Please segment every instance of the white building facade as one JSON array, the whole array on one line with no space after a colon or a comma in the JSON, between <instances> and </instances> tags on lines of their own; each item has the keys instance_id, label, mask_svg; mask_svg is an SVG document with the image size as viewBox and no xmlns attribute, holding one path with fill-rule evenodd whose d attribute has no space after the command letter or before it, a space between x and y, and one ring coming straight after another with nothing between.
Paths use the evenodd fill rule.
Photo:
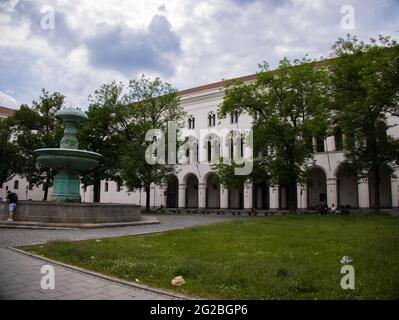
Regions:
<instances>
[{"instance_id":1,"label":"white building facade","mask_svg":"<svg viewBox=\"0 0 399 320\"><path fill-rule=\"evenodd\" d=\"M176 174L169 178L167 184L151 186L150 207L205 209L287 210L288 190L286 186L269 186L263 181L247 181L239 190L230 190L222 185L215 184L212 178L213 174L209 160L232 153L231 142L225 137L232 131L250 129L252 125L252 118L246 114L235 114L219 119L216 111L223 100L223 81L179 92L181 104L186 113L184 136L197 140L198 160L194 149L187 150L187 164L177 164ZM309 184L297 186L297 209L314 209L321 205L366 209L374 207L373 175L360 180L355 179L355 174L343 173L340 166L345 157L342 148L343 135L338 132L333 136L322 139L314 138L313 142L315 149L314 159L309 164ZM121 186L112 181L101 181L101 203L127 203L145 206L145 190L128 191L125 186ZM399 208L399 173L398 169L392 177L387 170L382 168L380 188L381 208ZM14 190L20 199L43 200L43 189L30 186L25 179L15 177L0 187L0 195L4 197L6 190ZM93 198L92 187L80 191L83 202L91 202ZM389 128L389 134L399 138L399 127ZM255 75L241 77L241 81L254 81ZM388 118L389 123L398 124L399 118ZM11 113L3 107L0 111L5 117ZM244 148L243 153L250 152ZM49 190L49 200L52 194Z\"/></svg>"}]
</instances>

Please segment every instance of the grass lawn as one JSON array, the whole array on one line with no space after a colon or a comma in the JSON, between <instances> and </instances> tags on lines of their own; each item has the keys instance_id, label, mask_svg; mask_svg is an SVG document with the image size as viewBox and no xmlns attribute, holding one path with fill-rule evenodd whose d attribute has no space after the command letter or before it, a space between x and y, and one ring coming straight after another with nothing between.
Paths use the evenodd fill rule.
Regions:
<instances>
[{"instance_id":1,"label":"grass lawn","mask_svg":"<svg viewBox=\"0 0 399 320\"><path fill-rule=\"evenodd\" d=\"M133 282L137 279L144 284L205 298L240 299L399 299L399 218L387 216L299 216L289 215L235 221L174 231L158 234L105 239L100 242L93 240L74 242L52 242L42 247L30 247L25 250L60 261ZM352 264L356 273L356 290L344 290L340 288L341 273L341 258L346 255L353 258ZM183 275L187 284L177 289L169 283L176 275Z\"/></svg>"}]
</instances>

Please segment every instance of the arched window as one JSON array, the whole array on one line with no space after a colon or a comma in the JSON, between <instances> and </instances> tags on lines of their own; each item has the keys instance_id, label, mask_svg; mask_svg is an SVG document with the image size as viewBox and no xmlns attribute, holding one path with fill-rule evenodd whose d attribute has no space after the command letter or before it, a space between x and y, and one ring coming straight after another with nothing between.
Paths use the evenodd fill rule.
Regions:
<instances>
[{"instance_id":1,"label":"arched window","mask_svg":"<svg viewBox=\"0 0 399 320\"><path fill-rule=\"evenodd\" d=\"M108 192L109 188L109 186L108 182L105 182L104 191L107 192Z\"/></svg>"},{"instance_id":2,"label":"arched window","mask_svg":"<svg viewBox=\"0 0 399 320\"><path fill-rule=\"evenodd\" d=\"M195 129L195 119L191 114L188 119L188 129Z\"/></svg>"},{"instance_id":3,"label":"arched window","mask_svg":"<svg viewBox=\"0 0 399 320\"><path fill-rule=\"evenodd\" d=\"M208 126L210 127L214 127L216 124L216 116L214 112L209 112L208 115Z\"/></svg>"},{"instance_id":4,"label":"arched window","mask_svg":"<svg viewBox=\"0 0 399 320\"><path fill-rule=\"evenodd\" d=\"M14 189L17 190L19 189L19 182L20 181L16 180L14 182Z\"/></svg>"},{"instance_id":5,"label":"arched window","mask_svg":"<svg viewBox=\"0 0 399 320\"><path fill-rule=\"evenodd\" d=\"M238 123L239 113L237 112L234 112L230 113L230 121L233 125L233 123Z\"/></svg>"},{"instance_id":6,"label":"arched window","mask_svg":"<svg viewBox=\"0 0 399 320\"><path fill-rule=\"evenodd\" d=\"M115 191L120 192L122 188L122 183L118 182L117 183L117 190Z\"/></svg>"},{"instance_id":7,"label":"arched window","mask_svg":"<svg viewBox=\"0 0 399 320\"><path fill-rule=\"evenodd\" d=\"M208 140L207 145L207 158L208 162L211 162L212 158L211 160L212 152L212 145L210 140Z\"/></svg>"},{"instance_id":8,"label":"arched window","mask_svg":"<svg viewBox=\"0 0 399 320\"><path fill-rule=\"evenodd\" d=\"M185 138L185 147L184 154L187 162L190 163L194 163L198 162L198 142L197 138L193 136L190 136Z\"/></svg>"},{"instance_id":9,"label":"arched window","mask_svg":"<svg viewBox=\"0 0 399 320\"><path fill-rule=\"evenodd\" d=\"M204 148L206 148L207 156L207 161L209 162L216 163L219 161L220 153L220 143L219 138L217 135L213 134L212 135L208 137L205 141Z\"/></svg>"}]
</instances>

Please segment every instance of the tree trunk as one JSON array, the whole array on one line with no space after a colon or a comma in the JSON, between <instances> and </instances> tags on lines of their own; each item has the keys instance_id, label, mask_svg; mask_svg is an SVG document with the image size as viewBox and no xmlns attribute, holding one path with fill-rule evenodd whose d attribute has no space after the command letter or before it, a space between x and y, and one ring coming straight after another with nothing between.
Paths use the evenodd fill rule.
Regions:
<instances>
[{"instance_id":1,"label":"tree trunk","mask_svg":"<svg viewBox=\"0 0 399 320\"><path fill-rule=\"evenodd\" d=\"M145 202L146 207L145 211L148 212L150 212L150 187L146 187L145 189L146 195L146 204Z\"/></svg>"},{"instance_id":2,"label":"tree trunk","mask_svg":"<svg viewBox=\"0 0 399 320\"><path fill-rule=\"evenodd\" d=\"M49 178L50 173L48 170L46 173L46 180L44 184L44 192L43 201L47 201L48 197L48 193L50 181L50 176Z\"/></svg>"},{"instance_id":3,"label":"tree trunk","mask_svg":"<svg viewBox=\"0 0 399 320\"><path fill-rule=\"evenodd\" d=\"M101 200L101 180L95 180L93 188L93 200L95 203L99 203Z\"/></svg>"},{"instance_id":4,"label":"tree trunk","mask_svg":"<svg viewBox=\"0 0 399 320\"><path fill-rule=\"evenodd\" d=\"M295 212L297 208L297 197L296 193L297 189L296 180L295 182L291 182L288 187L288 205L290 212Z\"/></svg>"},{"instance_id":5,"label":"tree trunk","mask_svg":"<svg viewBox=\"0 0 399 320\"><path fill-rule=\"evenodd\" d=\"M380 183L380 167L379 165L375 165L373 170L374 172L374 203L375 209L378 213L380 210L380 187L379 189Z\"/></svg>"}]
</instances>

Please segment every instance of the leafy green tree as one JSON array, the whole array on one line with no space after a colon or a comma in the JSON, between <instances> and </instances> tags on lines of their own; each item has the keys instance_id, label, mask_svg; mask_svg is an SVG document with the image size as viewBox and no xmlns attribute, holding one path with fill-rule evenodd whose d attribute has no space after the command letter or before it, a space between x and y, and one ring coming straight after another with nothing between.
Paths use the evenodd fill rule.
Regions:
<instances>
[{"instance_id":1,"label":"leafy green tree","mask_svg":"<svg viewBox=\"0 0 399 320\"><path fill-rule=\"evenodd\" d=\"M269 71L267 63L260 65L260 71L257 75L256 81L245 85L239 82L227 82L224 100L220 108L219 113L224 116L232 112L246 112L256 119L253 124L254 140L254 149L257 159L256 168L270 179L271 184L287 185L289 190L288 195L289 210L296 210L296 186L304 177L308 160L312 158L313 151L312 142L312 135L323 135L326 130L326 126L328 99L326 95L328 83L325 71L307 59L290 61L286 58L281 61L277 70ZM262 156L258 157L260 151Z\"/></svg>"},{"instance_id":2,"label":"leafy green tree","mask_svg":"<svg viewBox=\"0 0 399 320\"><path fill-rule=\"evenodd\" d=\"M55 117L56 112L63 107L65 97L57 92L50 94L47 90L43 89L38 101L33 101L31 106L23 105L17 110L11 118L11 129L23 160L19 173L31 183L37 186L44 184L44 192L43 201L47 200L49 187L53 184L54 170L42 166L36 161L36 157L34 150L42 148L54 148L58 147L63 134L63 127Z\"/></svg>"},{"instance_id":3,"label":"leafy green tree","mask_svg":"<svg viewBox=\"0 0 399 320\"><path fill-rule=\"evenodd\" d=\"M166 160L165 164L159 163L151 164L146 161L146 151L153 141L146 141L146 135L148 130L157 129L161 130L165 136L165 142L167 142L167 135L168 121L177 121L185 114L179 102L179 98L177 94L177 90L167 83L162 82L159 78L152 80L143 76L138 80L134 80L130 81L125 98L125 102L128 108L128 121L127 126L132 134L126 142L125 149L122 153L121 160L121 176L129 189L143 188L146 193L146 211L150 211L150 192L151 184L163 182L168 174L174 172L174 164L168 164L168 158L166 154L164 155Z\"/></svg>"},{"instance_id":4,"label":"leafy green tree","mask_svg":"<svg viewBox=\"0 0 399 320\"><path fill-rule=\"evenodd\" d=\"M361 42L355 37L348 35L347 38L339 38L332 48L334 58L329 65L329 72L331 76L333 103L332 111L338 125L345 134L344 146L346 162L356 169L360 176L366 176L369 172L374 174L374 202L376 210L380 210L380 169L385 166L392 170L399 165L399 140L386 132L398 124L397 119L399 115L399 47L396 41L380 36L378 40L371 39L370 43ZM394 122L389 119L396 119Z\"/></svg>"},{"instance_id":5,"label":"leafy green tree","mask_svg":"<svg viewBox=\"0 0 399 320\"><path fill-rule=\"evenodd\" d=\"M0 118L0 175L0 185L8 181L14 177L17 173L21 171L22 160L19 149L17 144L11 140L11 132L10 128L11 124L10 118Z\"/></svg>"},{"instance_id":6,"label":"leafy green tree","mask_svg":"<svg viewBox=\"0 0 399 320\"><path fill-rule=\"evenodd\" d=\"M81 181L85 187L93 184L94 196L94 202L100 202L101 186L101 180L113 180L121 184L119 155L123 152L127 142L131 140L134 136L129 132L127 107L124 103L124 98L123 93L124 85L120 83L112 82L108 84L104 84L89 97L90 104L87 113L89 120L81 124L78 131L78 137L81 148L100 153L103 157L98 166L89 172L87 172L82 176Z\"/></svg>"}]
</instances>

